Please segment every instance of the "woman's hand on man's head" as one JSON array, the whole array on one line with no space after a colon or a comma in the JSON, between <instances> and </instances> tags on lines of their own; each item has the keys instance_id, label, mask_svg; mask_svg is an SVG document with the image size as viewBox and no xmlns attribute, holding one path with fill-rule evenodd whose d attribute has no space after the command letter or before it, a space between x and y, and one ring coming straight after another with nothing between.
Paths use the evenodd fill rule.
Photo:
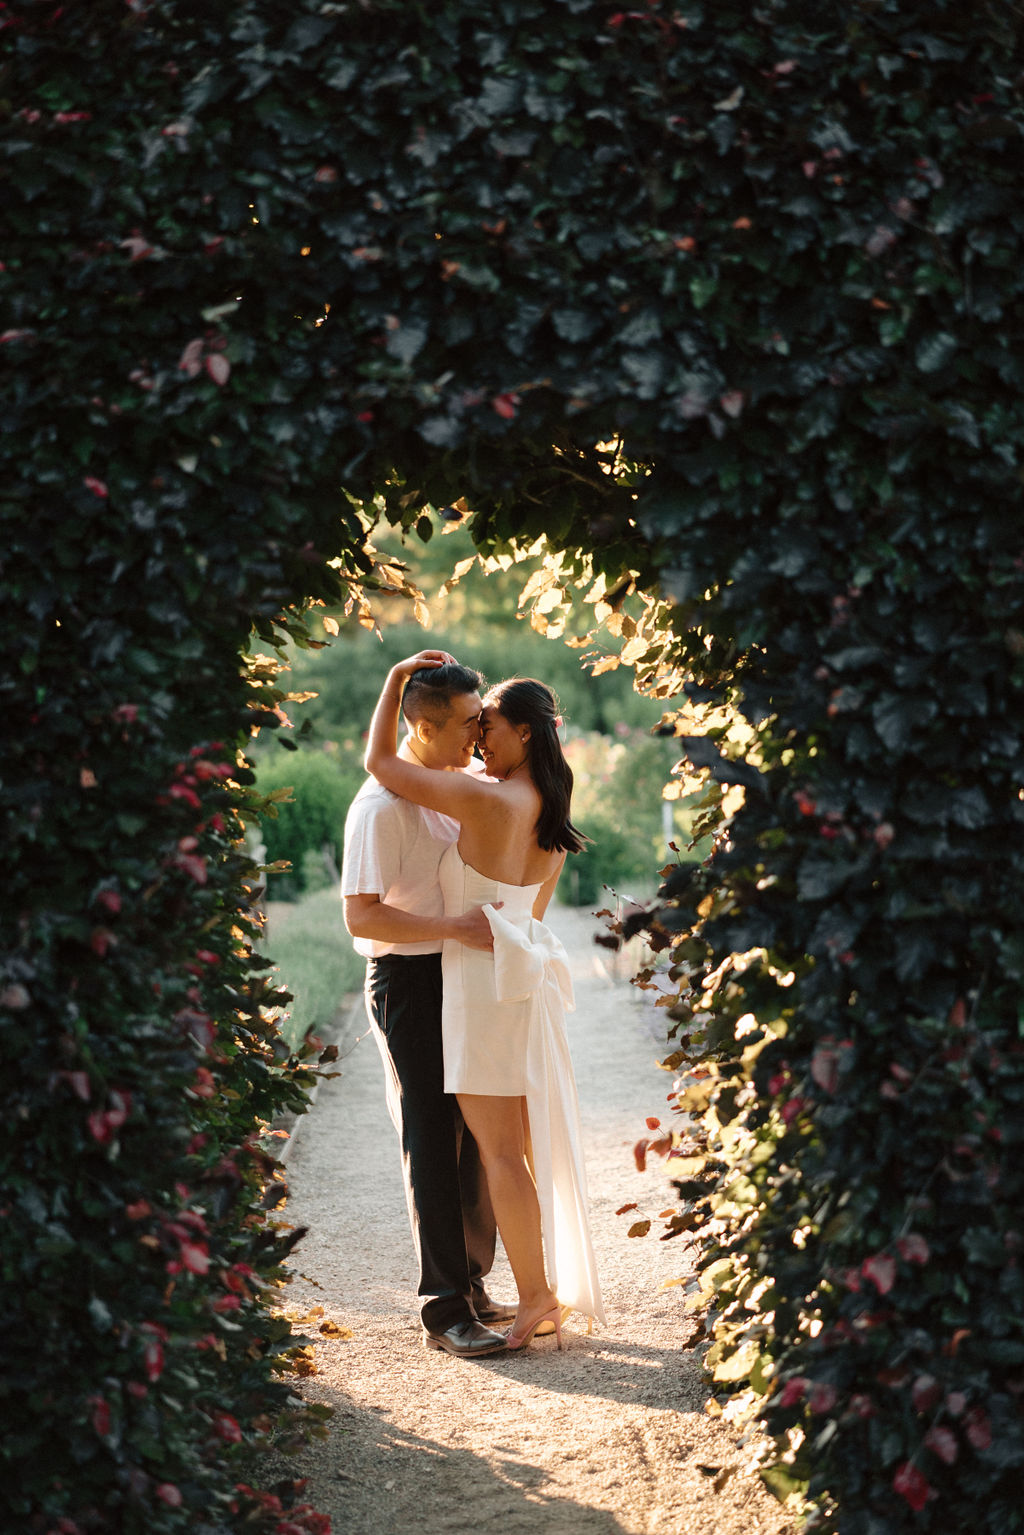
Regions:
<instances>
[{"instance_id":1,"label":"woman's hand on man's head","mask_svg":"<svg viewBox=\"0 0 1024 1535\"><path fill-rule=\"evenodd\" d=\"M422 669L441 666L455 663L455 658L450 653L439 650L424 650L395 664L392 668L392 675L397 675L405 679Z\"/></svg>"}]
</instances>

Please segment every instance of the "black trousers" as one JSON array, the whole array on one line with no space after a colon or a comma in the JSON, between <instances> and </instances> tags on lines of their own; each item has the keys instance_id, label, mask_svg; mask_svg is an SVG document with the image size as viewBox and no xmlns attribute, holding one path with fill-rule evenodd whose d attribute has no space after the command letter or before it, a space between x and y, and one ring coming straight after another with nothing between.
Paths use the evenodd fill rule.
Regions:
<instances>
[{"instance_id":1,"label":"black trousers","mask_svg":"<svg viewBox=\"0 0 1024 1535\"><path fill-rule=\"evenodd\" d=\"M439 1332L474 1316L473 1303L484 1298L483 1280L493 1266L496 1237L495 1220L476 1142L465 1126L455 1097L444 1092L441 1026L441 958L438 954L368 959L365 996L369 1016L376 1029L389 1079L388 1101L401 1141L404 1180L412 1232L419 1262L419 1291L423 1326Z\"/></svg>"}]
</instances>

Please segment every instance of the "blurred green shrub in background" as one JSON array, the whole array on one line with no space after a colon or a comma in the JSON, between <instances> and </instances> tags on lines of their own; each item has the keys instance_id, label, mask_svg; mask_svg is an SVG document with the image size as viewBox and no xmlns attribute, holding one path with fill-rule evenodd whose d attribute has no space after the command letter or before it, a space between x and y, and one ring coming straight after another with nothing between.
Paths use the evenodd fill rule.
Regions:
<instances>
[{"instance_id":1,"label":"blurred green shrub in background","mask_svg":"<svg viewBox=\"0 0 1024 1535\"><path fill-rule=\"evenodd\" d=\"M271 901L296 900L304 894L336 884L335 875L341 864L345 818L351 801L364 778L361 742L328 742L320 749L285 753L272 749L257 757L257 782L263 794L290 787L292 798L277 802L262 827L267 862L289 861L290 871L269 874L267 894Z\"/></svg>"},{"instance_id":2,"label":"blurred green shrub in background","mask_svg":"<svg viewBox=\"0 0 1024 1535\"><path fill-rule=\"evenodd\" d=\"M593 731L570 735L564 748L574 774L573 820L592 841L581 854L568 860L558 892L563 903L579 905L605 904L605 885L619 895L639 901L654 894L657 868L667 862L696 860L703 856L701 846L689 851L693 810L689 800L666 801L661 794L679 754L678 743L617 722L614 737Z\"/></svg>"}]
</instances>

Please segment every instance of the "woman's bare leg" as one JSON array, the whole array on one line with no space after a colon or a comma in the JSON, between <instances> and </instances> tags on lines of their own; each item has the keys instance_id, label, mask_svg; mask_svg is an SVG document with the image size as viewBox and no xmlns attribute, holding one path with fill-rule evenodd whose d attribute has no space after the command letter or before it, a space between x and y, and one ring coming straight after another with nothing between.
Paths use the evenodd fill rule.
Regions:
<instances>
[{"instance_id":1,"label":"woman's bare leg","mask_svg":"<svg viewBox=\"0 0 1024 1535\"><path fill-rule=\"evenodd\" d=\"M525 1159L532 1178L536 1185L536 1169L534 1157L527 1102L525 1096L520 1100L522 1107L522 1116L524 1136Z\"/></svg>"},{"instance_id":2,"label":"woman's bare leg","mask_svg":"<svg viewBox=\"0 0 1024 1535\"><path fill-rule=\"evenodd\" d=\"M536 1187L526 1160L525 1100L521 1098L458 1094L458 1101L468 1128L476 1140L486 1173L497 1224L516 1283L519 1297L519 1310L515 1326L516 1332L558 1303L545 1273L540 1213Z\"/></svg>"}]
</instances>

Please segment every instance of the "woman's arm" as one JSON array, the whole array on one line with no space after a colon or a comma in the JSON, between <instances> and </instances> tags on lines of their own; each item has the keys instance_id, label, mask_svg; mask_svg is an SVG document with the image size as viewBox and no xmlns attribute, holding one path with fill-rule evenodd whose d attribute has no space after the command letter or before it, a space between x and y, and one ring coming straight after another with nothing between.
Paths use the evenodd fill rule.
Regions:
<instances>
[{"instance_id":1,"label":"woman's arm","mask_svg":"<svg viewBox=\"0 0 1024 1535\"><path fill-rule=\"evenodd\" d=\"M555 870L542 885L535 899L531 915L538 920L542 919L553 895L565 863L565 853Z\"/></svg>"},{"instance_id":2,"label":"woman's arm","mask_svg":"<svg viewBox=\"0 0 1024 1535\"><path fill-rule=\"evenodd\" d=\"M382 785L403 798L461 820L466 812L479 804L491 781L461 772L447 772L425 767L398 755L398 725L402 692L407 678L420 669L450 663L454 659L444 651L425 651L396 664L388 674L371 721L364 763L366 770Z\"/></svg>"}]
</instances>

